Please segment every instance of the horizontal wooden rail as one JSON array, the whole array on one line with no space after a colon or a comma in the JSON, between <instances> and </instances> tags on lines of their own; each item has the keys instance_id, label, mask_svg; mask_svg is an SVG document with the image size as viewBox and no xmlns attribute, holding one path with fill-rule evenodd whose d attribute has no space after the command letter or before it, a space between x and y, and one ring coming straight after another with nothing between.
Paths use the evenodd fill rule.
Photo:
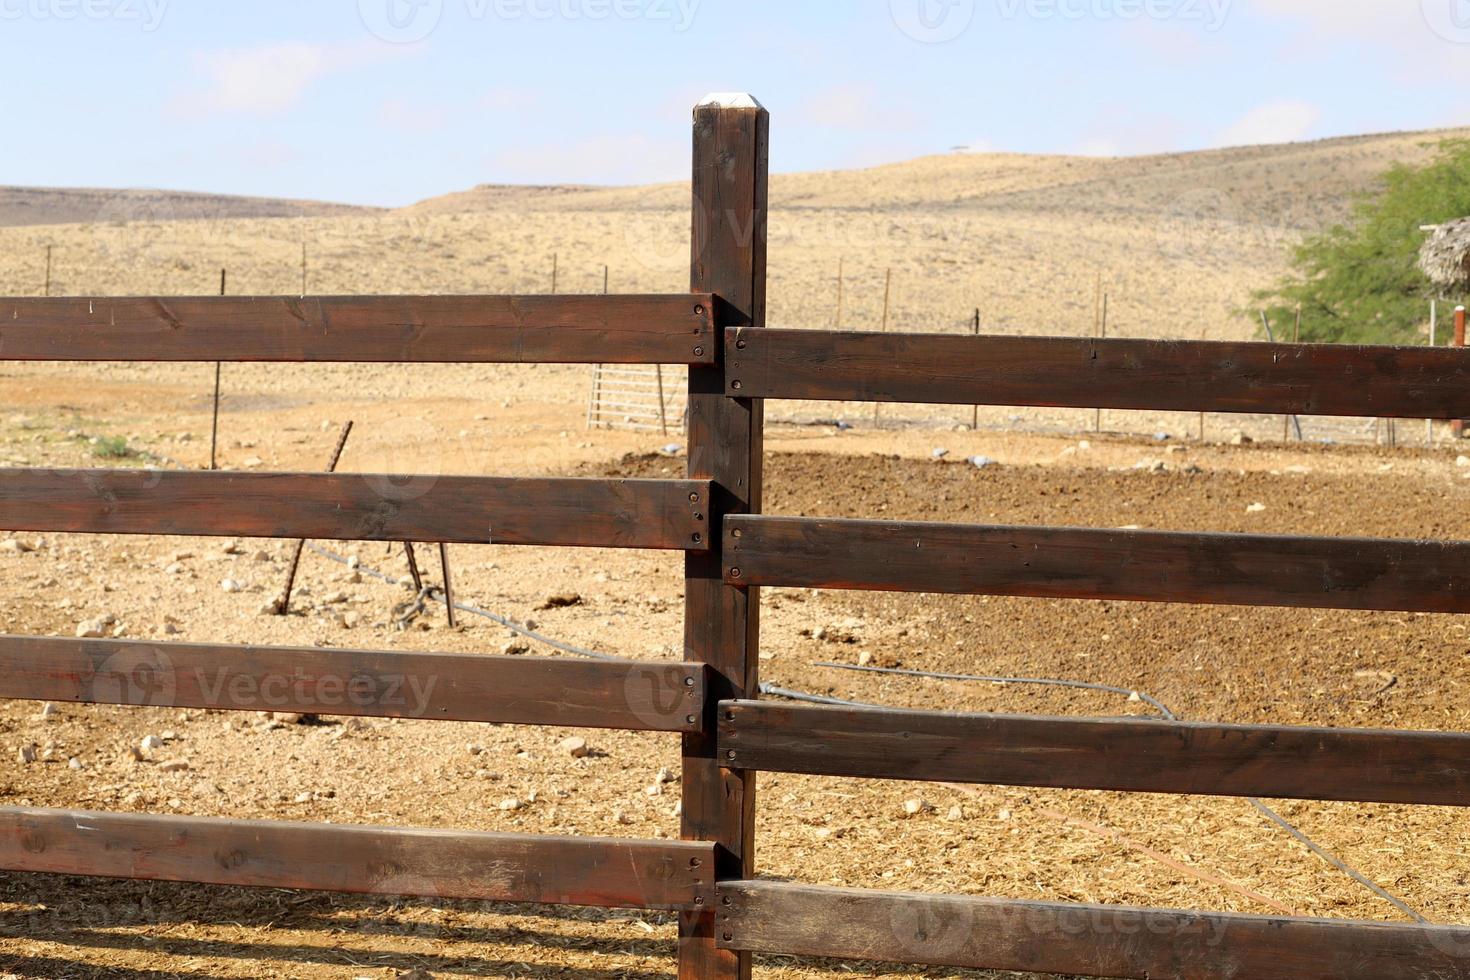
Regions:
<instances>
[{"instance_id":1,"label":"horizontal wooden rail","mask_svg":"<svg viewBox=\"0 0 1470 980\"><path fill-rule=\"evenodd\" d=\"M811 330L727 328L726 332L727 394L755 398L1162 410L1451 419L1470 417L1470 354L1461 349L1227 342L852 333Z\"/></svg>"},{"instance_id":2,"label":"horizontal wooden rail","mask_svg":"<svg viewBox=\"0 0 1470 980\"><path fill-rule=\"evenodd\" d=\"M706 675L702 664L648 663L424 653L163 643L0 636L0 698L46 701L302 713L675 732L700 731Z\"/></svg>"},{"instance_id":3,"label":"horizontal wooden rail","mask_svg":"<svg viewBox=\"0 0 1470 980\"><path fill-rule=\"evenodd\" d=\"M714 845L702 843L580 837L549 837L442 830L420 830L52 810L0 808L0 869L10 871L358 893L623 908L690 909L710 901Z\"/></svg>"},{"instance_id":4,"label":"horizontal wooden rail","mask_svg":"<svg viewBox=\"0 0 1470 980\"><path fill-rule=\"evenodd\" d=\"M126 361L418 362L423 363L521 362L713 364L717 354L712 296L701 294L546 296L199 297L13 298L0 300L0 360Z\"/></svg>"},{"instance_id":5,"label":"horizontal wooden rail","mask_svg":"<svg viewBox=\"0 0 1470 980\"><path fill-rule=\"evenodd\" d=\"M1458 613L1470 612L1470 543L1072 528L1014 527L738 515L724 520L726 580L750 585L1161 602Z\"/></svg>"},{"instance_id":6,"label":"horizontal wooden rail","mask_svg":"<svg viewBox=\"0 0 1470 980\"><path fill-rule=\"evenodd\" d=\"M1207 724L1131 719L1091 719L928 712L892 709L726 701L720 705L720 743L724 762L732 768L848 777L1179 794L1460 806L1470 806L1470 734Z\"/></svg>"},{"instance_id":7,"label":"horizontal wooden rail","mask_svg":"<svg viewBox=\"0 0 1470 980\"><path fill-rule=\"evenodd\" d=\"M840 958L1037 973L1148 980L1246 980L1441 980L1470 976L1470 928L1320 919L1264 917L1094 905L1074 905L936 895L835 889L763 881L725 882L718 887L720 943L724 948L787 955Z\"/></svg>"},{"instance_id":8,"label":"horizontal wooden rail","mask_svg":"<svg viewBox=\"0 0 1470 980\"><path fill-rule=\"evenodd\" d=\"M196 472L116 469L84 470L0 469L0 529L19 531L412 541L684 550L706 550L709 538L708 481L667 480L527 479L417 475Z\"/></svg>"}]
</instances>

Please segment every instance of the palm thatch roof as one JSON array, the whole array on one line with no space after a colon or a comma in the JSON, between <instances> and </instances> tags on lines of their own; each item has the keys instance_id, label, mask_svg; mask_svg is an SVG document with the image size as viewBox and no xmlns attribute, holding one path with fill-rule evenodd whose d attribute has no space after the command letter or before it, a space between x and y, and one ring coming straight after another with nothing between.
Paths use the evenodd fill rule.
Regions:
<instances>
[{"instance_id":1,"label":"palm thatch roof","mask_svg":"<svg viewBox=\"0 0 1470 980\"><path fill-rule=\"evenodd\" d=\"M1420 267L1435 285L1446 290L1464 290L1470 287L1470 218L1462 218L1439 225L1420 251Z\"/></svg>"}]
</instances>

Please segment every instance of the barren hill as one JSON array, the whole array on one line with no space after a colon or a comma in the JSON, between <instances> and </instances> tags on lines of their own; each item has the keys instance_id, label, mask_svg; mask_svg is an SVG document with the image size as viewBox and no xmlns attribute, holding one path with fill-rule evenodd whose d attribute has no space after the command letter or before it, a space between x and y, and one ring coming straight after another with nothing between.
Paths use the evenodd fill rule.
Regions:
<instances>
[{"instance_id":1,"label":"barren hill","mask_svg":"<svg viewBox=\"0 0 1470 980\"><path fill-rule=\"evenodd\" d=\"M193 220L204 219L290 217L370 213L376 209L318 202L208 194L160 190L125 189L0 187L0 227L108 222Z\"/></svg>"},{"instance_id":2,"label":"barren hill","mask_svg":"<svg viewBox=\"0 0 1470 980\"><path fill-rule=\"evenodd\" d=\"M1344 137L1310 142L1119 158L1031 155L1007 153L951 153L866 169L772 175L772 209L920 209L1088 213L1105 212L1157 213L1178 203L1179 197L1206 190L1227 196L1236 218L1317 228L1347 216L1352 196L1370 188L1377 176L1395 162L1421 162L1441 140L1470 137L1470 129ZM423 201L401 210L405 213L432 214L514 210L622 211L676 203L685 197L682 183L645 187L485 185Z\"/></svg>"},{"instance_id":3,"label":"barren hill","mask_svg":"<svg viewBox=\"0 0 1470 980\"><path fill-rule=\"evenodd\" d=\"M987 331L1072 334L1091 332L1098 280L1107 294L1113 335L1212 338L1250 336L1256 326L1240 313L1252 293L1281 274L1289 244L1348 216L1353 200L1393 163L1424 161L1438 142L1465 130L1352 137L1305 143L1114 159L1007 154L947 154L861 170L775 175L772 182L769 318L776 325L830 326L837 322L837 273L844 270L842 326L863 329L881 325L885 276L893 270L890 330L966 330L977 308ZM178 195L119 196L114 216L89 213L69 225L0 228L0 293L36 292L43 280L45 246L55 246L54 290L72 293L195 293L208 290L227 266L233 290L263 294L300 290L302 244L308 253L308 290L315 292L547 292L555 264L560 291L599 292L606 265L612 291L677 291L688 287L688 184L638 187L484 186L387 211L304 203Z\"/></svg>"}]
</instances>

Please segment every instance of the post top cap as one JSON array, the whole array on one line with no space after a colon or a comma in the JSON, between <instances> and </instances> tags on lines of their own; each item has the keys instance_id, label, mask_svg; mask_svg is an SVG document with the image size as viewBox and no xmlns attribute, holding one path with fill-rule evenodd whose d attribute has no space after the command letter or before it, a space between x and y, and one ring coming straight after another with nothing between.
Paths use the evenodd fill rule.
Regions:
<instances>
[{"instance_id":1,"label":"post top cap","mask_svg":"<svg viewBox=\"0 0 1470 980\"><path fill-rule=\"evenodd\" d=\"M756 98L748 93L713 93L706 96L697 104L696 108L711 107L734 109L760 109L764 108Z\"/></svg>"}]
</instances>

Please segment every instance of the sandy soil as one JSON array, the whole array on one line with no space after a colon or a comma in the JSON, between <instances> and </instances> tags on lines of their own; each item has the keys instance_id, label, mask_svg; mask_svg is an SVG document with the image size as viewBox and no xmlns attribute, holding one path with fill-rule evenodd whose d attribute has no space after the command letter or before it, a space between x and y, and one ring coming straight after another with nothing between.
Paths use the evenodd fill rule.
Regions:
<instances>
[{"instance_id":1,"label":"sandy soil","mask_svg":"<svg viewBox=\"0 0 1470 980\"><path fill-rule=\"evenodd\" d=\"M978 304L990 330L1087 333L1099 272L1111 296L1115 335L1247 337L1255 327L1234 313L1280 269L1282 240L1343 216L1346 199L1392 159L1414 158L1429 137L1411 135L1126 161L950 156L854 174L780 177L772 223L772 323L830 326L838 258L849 272L845 326L878 325L884 269L895 268L894 329L962 330ZM931 681L830 670L824 662L1092 681L1150 693L1189 719L1467 730L1470 638L1456 617L766 590L762 675L786 687L893 705L1091 715L1142 714L1145 705L1122 697L1029 685ZM875 429L870 406L770 405L767 509L773 513L1464 539L1467 482L1454 446L1373 448L1368 423L1307 420L1308 434L1340 445L1228 444L1233 431L1279 440L1281 419L1210 417L1201 443L1195 417L1107 413L1097 434L1090 413L983 411L974 431L968 411L886 406ZM0 702L0 804L641 837L677 834L678 787L657 780L678 758L673 738L586 731L594 755L575 760L556 750L566 731L414 722L296 725L219 712L65 706L46 719L34 703ZM761 777L758 862L763 874L829 885L1398 920L1402 913L1305 850L1244 801L883 783L773 775ZM599 291L607 262L614 290L680 290L687 282L687 189L482 190L390 214L243 220L232 217L0 229L0 294L39 293L45 244L54 244L56 293L211 293L227 265L233 293L298 291L303 239L311 292L546 291L555 252L563 291ZM382 978L422 967L436 976L670 977L675 933L669 916L215 889L0 875L0 977ZM320 470L344 420L356 421L343 471L672 476L685 472L675 438L583 430L588 369L560 367L292 367L227 365L220 459L225 468ZM99 616L127 638L502 653L514 634L475 616L453 631L433 612L398 630L391 613L407 592L309 551L292 617L258 614L281 587L290 543L23 534L32 551L1 549L0 631L65 636ZM212 365L0 365L0 466L205 465ZM451 548L460 598L565 641L617 655L672 659L682 655L682 568L678 555L488 547ZM1470 922L1463 817L1442 809L1284 802L1279 809L1313 838L1436 922ZM763 959L762 976L921 975L921 971ZM403 577L402 551L348 543L330 549ZM149 734L166 740L151 762L135 762L129 750ZM568 591L581 603L541 610L547 596ZM978 454L999 463L982 471L962 461ZM44 761L18 761L35 744Z\"/></svg>"},{"instance_id":2,"label":"sandy soil","mask_svg":"<svg viewBox=\"0 0 1470 980\"><path fill-rule=\"evenodd\" d=\"M782 686L893 705L1097 715L1144 713L1123 697L1028 686L938 682L830 671L822 662L1086 680L1146 691L1189 719L1466 729L1470 642L1454 617L766 590L762 674ZM9 804L461 828L653 836L677 834L677 785L652 796L660 767L676 768L677 744L659 736L584 732L596 755L576 761L556 751L564 731L411 722L273 726L255 717L213 712L64 706L48 721L30 703L0 706L0 799ZM1463 538L1459 506L1470 490L1452 450L1205 445L1117 435L1065 437L1019 432L850 431L774 424L768 434L767 509L772 513ZM1036 898L1393 919L1396 910L1305 851L1242 801L876 783L774 775L760 779L759 863L764 874L820 883ZM665 916L573 911L542 915L473 903L370 900L11 876L0 881L0 968L22 977L381 977L419 965L439 976L657 976L672 972L672 924ZM512 634L473 616L457 631L432 615L399 632L389 612L407 593L309 552L296 614L283 620L256 612L280 587L288 543L256 541L229 555L223 541L51 535L33 553L0 552L11 582L0 611L5 631L70 636L79 622L111 613L127 637L501 653ZM290 377L239 391L223 422L226 465L319 469L344 418L358 421L342 469L679 476L685 460L655 452L665 439L580 430L580 398L555 394L586 376L572 369L426 368L392 376L350 400L351 371L293 392ZM676 555L459 546L451 549L461 598L564 640L627 657L676 658L681 647L681 570ZM79 387L67 372L31 368L9 380L2 455L7 465L138 465L141 458L100 460L87 437L121 435L138 451L197 467L207 458L208 416L197 385L140 383L141 367ZM1456 813L1436 808L1282 803L1282 814L1435 921L1466 921L1465 848ZM185 773L133 761L127 749L150 733L168 739L157 760L187 759ZM329 548L401 577L402 552L350 544ZM828 967L763 959L763 974L810 976ZM929 458L942 445L954 461L982 453L1000 462L987 469ZM547 596L572 590L583 600L571 608L538 610ZM54 761L20 765L15 752L31 743ZM916 818L903 813L910 798L932 805ZM483 396L520 390L505 409ZM516 812L498 809L506 798L534 801Z\"/></svg>"}]
</instances>

